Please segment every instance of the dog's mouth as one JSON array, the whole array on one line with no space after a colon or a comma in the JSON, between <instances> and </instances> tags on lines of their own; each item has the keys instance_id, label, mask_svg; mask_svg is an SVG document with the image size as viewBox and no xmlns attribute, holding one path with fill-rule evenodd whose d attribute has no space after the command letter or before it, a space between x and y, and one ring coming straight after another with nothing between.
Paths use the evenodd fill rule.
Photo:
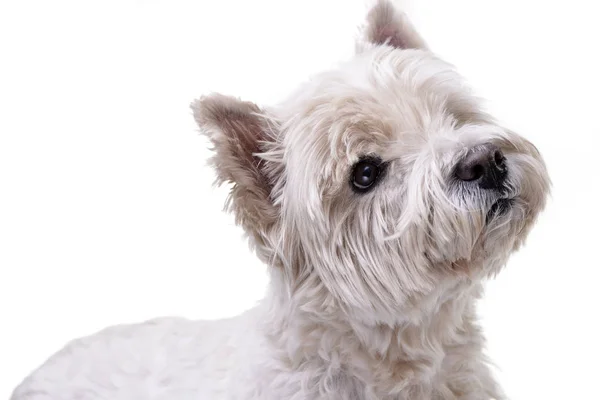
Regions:
<instances>
[{"instance_id":1,"label":"dog's mouth","mask_svg":"<svg viewBox=\"0 0 600 400\"><path fill-rule=\"evenodd\" d=\"M501 198L492 204L487 214L486 219L486 224L498 217L505 215L511 208L515 200L511 198Z\"/></svg>"}]
</instances>

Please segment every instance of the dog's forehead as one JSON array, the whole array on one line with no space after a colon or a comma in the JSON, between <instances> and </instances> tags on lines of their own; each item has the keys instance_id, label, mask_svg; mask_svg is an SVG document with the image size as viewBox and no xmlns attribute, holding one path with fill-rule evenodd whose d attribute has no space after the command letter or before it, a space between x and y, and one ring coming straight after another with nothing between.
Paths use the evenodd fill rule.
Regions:
<instances>
[{"instance_id":1,"label":"dog's forehead","mask_svg":"<svg viewBox=\"0 0 600 400\"><path fill-rule=\"evenodd\" d=\"M313 154L322 158L337 160L343 158L351 162L362 154L384 151L391 141L397 144L401 141L407 146L414 148L412 141L422 141L424 134L435 131L437 126L451 125L454 118L453 103L465 107L470 101L460 85L462 80L452 67L429 52L420 50L400 50L385 46L378 46L357 55L337 68L315 76L288 99L281 107L283 124L286 129L285 139L289 152L304 157Z\"/></svg>"}]
</instances>

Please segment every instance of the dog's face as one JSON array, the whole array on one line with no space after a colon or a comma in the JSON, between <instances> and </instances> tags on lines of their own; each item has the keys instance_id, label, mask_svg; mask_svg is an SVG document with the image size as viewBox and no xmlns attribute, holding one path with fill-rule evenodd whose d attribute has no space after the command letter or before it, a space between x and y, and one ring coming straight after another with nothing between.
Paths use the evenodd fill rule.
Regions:
<instances>
[{"instance_id":1,"label":"dog's face","mask_svg":"<svg viewBox=\"0 0 600 400\"><path fill-rule=\"evenodd\" d=\"M217 154L213 160L221 180L233 183L231 205L264 260L281 269L292 293L299 291L318 293L326 301L356 315L375 316L375 321L387 320L412 307L433 307L444 293L461 282L477 280L497 272L509 255L522 243L538 213L542 210L549 187L545 166L536 148L524 138L498 125L480 106L451 66L434 56L403 15L381 0L369 14L364 40L358 43L356 56L336 70L316 76L277 108L265 109L218 94L206 97L193 104L196 119L212 140Z\"/></svg>"}]
</instances>

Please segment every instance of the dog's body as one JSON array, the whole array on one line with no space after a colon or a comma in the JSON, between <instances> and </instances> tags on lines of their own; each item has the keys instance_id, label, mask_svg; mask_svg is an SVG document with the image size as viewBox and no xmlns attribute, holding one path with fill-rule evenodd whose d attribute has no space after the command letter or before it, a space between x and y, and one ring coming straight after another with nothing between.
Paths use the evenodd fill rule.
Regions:
<instances>
[{"instance_id":1,"label":"dog's body","mask_svg":"<svg viewBox=\"0 0 600 400\"><path fill-rule=\"evenodd\" d=\"M464 332L452 340L448 337L450 330L435 332L435 328L424 334L421 327L366 330L364 338L372 349L363 349L350 331L289 315L277 305L265 303L233 319L205 322L173 318L156 319L142 324L111 327L90 337L76 340L51 358L42 368L27 379L14 395L15 399L55 400L88 399L124 400L315 399L347 400L378 399L501 399L481 355L481 335L465 321ZM410 352L420 360L408 363L376 356L378 351L392 353ZM321 356L306 358L317 351ZM433 324L445 324L445 321L432 321Z\"/></svg>"},{"instance_id":2,"label":"dog's body","mask_svg":"<svg viewBox=\"0 0 600 400\"><path fill-rule=\"evenodd\" d=\"M261 259L270 266L271 284L268 296L258 307L237 318L215 322L198 322L164 319L138 325L115 327L72 343L25 380L14 392L13 400L82 399L138 400L237 399L241 400L500 399L504 396L493 380L482 352L483 339L475 319L475 302L481 292L481 280L498 273L510 254L522 243L545 202L550 185L542 158L531 143L495 122L480 106L452 67L434 56L407 20L386 1L379 1L371 12L355 57L335 70L318 75L277 108L266 109L222 95L206 96L193 104L195 118L215 146L214 164L220 181L233 183L229 205Z\"/></svg>"}]
</instances>

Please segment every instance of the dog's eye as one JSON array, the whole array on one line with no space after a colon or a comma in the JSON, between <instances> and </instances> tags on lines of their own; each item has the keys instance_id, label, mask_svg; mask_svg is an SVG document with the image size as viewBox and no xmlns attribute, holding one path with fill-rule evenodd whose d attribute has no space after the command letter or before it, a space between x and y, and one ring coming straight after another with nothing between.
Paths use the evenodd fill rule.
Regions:
<instances>
[{"instance_id":1,"label":"dog's eye","mask_svg":"<svg viewBox=\"0 0 600 400\"><path fill-rule=\"evenodd\" d=\"M365 192L373 187L379 178L381 171L381 160L375 159L362 159L354 165L354 166L351 178L351 183L355 189L361 192Z\"/></svg>"}]
</instances>

